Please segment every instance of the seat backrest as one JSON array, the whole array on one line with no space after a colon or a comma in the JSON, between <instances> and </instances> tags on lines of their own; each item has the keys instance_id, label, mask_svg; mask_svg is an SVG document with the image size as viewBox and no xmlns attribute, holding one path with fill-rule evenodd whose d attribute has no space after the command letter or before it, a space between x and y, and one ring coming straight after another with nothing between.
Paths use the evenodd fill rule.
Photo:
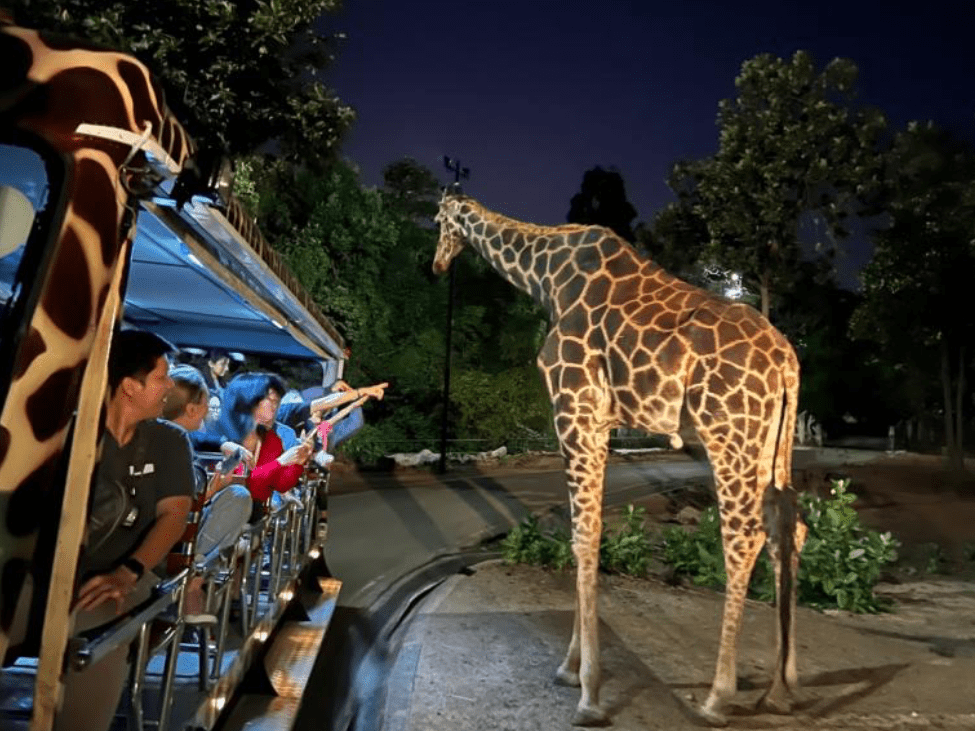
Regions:
<instances>
[{"instance_id":1,"label":"seat backrest","mask_svg":"<svg viewBox=\"0 0 975 731\"><path fill-rule=\"evenodd\" d=\"M210 476L202 466L194 463L194 471L197 476L197 482L196 489L184 532L177 543L173 547L166 559L166 570L168 575L173 575L192 565L202 512L205 503L206 489Z\"/></svg>"}]
</instances>

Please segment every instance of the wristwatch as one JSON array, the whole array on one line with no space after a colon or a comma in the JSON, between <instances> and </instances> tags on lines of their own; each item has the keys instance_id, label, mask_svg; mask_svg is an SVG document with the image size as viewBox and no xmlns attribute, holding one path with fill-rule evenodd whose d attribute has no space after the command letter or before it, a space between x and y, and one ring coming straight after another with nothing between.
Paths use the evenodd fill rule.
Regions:
<instances>
[{"instance_id":1,"label":"wristwatch","mask_svg":"<svg viewBox=\"0 0 975 731\"><path fill-rule=\"evenodd\" d=\"M143 564L134 557L130 556L121 562L122 565L136 575L137 579L141 579L145 572L145 568Z\"/></svg>"}]
</instances>

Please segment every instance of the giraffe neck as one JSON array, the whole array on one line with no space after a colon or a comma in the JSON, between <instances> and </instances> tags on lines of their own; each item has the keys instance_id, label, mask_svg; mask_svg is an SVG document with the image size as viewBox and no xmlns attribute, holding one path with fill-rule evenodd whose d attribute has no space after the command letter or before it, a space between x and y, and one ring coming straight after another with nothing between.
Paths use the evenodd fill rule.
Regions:
<instances>
[{"instance_id":1,"label":"giraffe neck","mask_svg":"<svg viewBox=\"0 0 975 731\"><path fill-rule=\"evenodd\" d=\"M488 261L499 274L517 288L527 293L544 307L553 319L571 305L575 298L564 296L565 285L580 271L579 262L585 259L602 259L602 253L596 243L605 236L601 229L573 225L554 227L535 226L517 221L468 203L466 212L462 213L462 226L465 238L469 245ZM584 250L590 255L580 258Z\"/></svg>"}]
</instances>

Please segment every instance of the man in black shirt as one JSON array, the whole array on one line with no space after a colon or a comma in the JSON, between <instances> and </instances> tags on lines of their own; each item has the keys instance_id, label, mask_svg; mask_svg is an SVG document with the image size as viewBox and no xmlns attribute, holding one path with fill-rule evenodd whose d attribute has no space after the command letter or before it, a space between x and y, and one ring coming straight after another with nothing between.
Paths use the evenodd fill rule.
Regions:
<instances>
[{"instance_id":1,"label":"man in black shirt","mask_svg":"<svg viewBox=\"0 0 975 731\"><path fill-rule=\"evenodd\" d=\"M159 581L150 569L160 564L184 532L195 485L190 446L184 432L177 427L157 420L162 412L165 397L171 386L167 356L174 348L155 334L136 330L120 330L114 335L108 368L109 399L101 458L94 487L96 491L112 480L122 484L130 496L130 507L124 520L99 544L83 555L79 572L81 583L76 600L75 631L95 629L149 596L152 585ZM56 731L80 730L101 731L109 727L126 678L128 648L123 646L83 671L66 673L63 702L55 725Z\"/></svg>"}]
</instances>

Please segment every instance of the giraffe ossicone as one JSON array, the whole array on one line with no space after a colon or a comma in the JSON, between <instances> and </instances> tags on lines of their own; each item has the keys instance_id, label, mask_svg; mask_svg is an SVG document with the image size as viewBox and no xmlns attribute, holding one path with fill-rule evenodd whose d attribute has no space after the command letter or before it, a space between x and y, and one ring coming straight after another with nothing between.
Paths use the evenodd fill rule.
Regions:
<instances>
[{"instance_id":1,"label":"giraffe ossicone","mask_svg":"<svg viewBox=\"0 0 975 731\"><path fill-rule=\"evenodd\" d=\"M749 579L759 552L767 542L775 568L777 584L778 660L765 702L772 711L787 712L798 685L794 622L798 559L806 534L791 486L792 446L799 386L799 364L792 346L767 320L750 307L726 300L675 278L604 227L577 225L548 227L519 222L488 210L469 197L445 192L436 217L441 233L432 268L442 274L465 246L471 247L517 288L528 293L548 311L550 330L536 361L552 401L554 424L565 461L572 513L573 548L577 569L577 602L572 638L556 677L563 683L582 686L574 725L600 725L609 721L598 703L599 679L596 591L602 512L603 483L610 429L622 425L669 436L672 449L681 449L681 417L692 425L708 454L720 509L727 584L716 672L709 693L699 712L711 725L725 724L725 708L736 690L736 644Z\"/></svg>"}]
</instances>

